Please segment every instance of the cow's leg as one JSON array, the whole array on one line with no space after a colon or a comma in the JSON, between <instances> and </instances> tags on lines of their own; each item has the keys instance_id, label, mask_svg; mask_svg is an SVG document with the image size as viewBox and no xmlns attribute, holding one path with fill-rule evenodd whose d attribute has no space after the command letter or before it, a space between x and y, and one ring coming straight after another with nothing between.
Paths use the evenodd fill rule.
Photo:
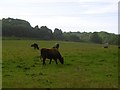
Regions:
<instances>
[{"instance_id":1,"label":"cow's leg","mask_svg":"<svg viewBox=\"0 0 120 90\"><path fill-rule=\"evenodd\" d=\"M49 64L51 64L52 59L51 58Z\"/></svg>"},{"instance_id":2,"label":"cow's leg","mask_svg":"<svg viewBox=\"0 0 120 90\"><path fill-rule=\"evenodd\" d=\"M45 59L47 58L43 58L43 65L45 65Z\"/></svg>"},{"instance_id":3,"label":"cow's leg","mask_svg":"<svg viewBox=\"0 0 120 90\"><path fill-rule=\"evenodd\" d=\"M57 59L54 59L56 63L57 64L58 64Z\"/></svg>"},{"instance_id":4,"label":"cow's leg","mask_svg":"<svg viewBox=\"0 0 120 90\"><path fill-rule=\"evenodd\" d=\"M37 46L38 51L39 49L39 47Z\"/></svg>"}]
</instances>

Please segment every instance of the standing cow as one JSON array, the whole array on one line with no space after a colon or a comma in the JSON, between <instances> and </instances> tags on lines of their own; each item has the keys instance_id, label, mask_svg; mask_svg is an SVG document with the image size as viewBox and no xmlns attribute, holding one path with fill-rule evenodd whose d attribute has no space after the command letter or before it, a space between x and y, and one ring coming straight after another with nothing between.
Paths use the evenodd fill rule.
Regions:
<instances>
[{"instance_id":1,"label":"standing cow","mask_svg":"<svg viewBox=\"0 0 120 90\"><path fill-rule=\"evenodd\" d=\"M58 64L57 59L59 59L60 63L63 64L64 64L64 62L63 58L58 50L59 49L53 48L49 49L45 48L42 48L41 51L41 58L43 58L43 66L45 63L46 58L47 59L51 59L50 60L49 64L51 64L52 59L54 59L56 63L57 64Z\"/></svg>"}]
</instances>

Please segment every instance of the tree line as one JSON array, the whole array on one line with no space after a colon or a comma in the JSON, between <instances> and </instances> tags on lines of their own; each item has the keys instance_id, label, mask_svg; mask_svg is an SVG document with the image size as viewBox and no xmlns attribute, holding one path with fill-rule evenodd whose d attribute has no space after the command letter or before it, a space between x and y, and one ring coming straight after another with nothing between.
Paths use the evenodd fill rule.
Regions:
<instances>
[{"instance_id":1,"label":"tree line","mask_svg":"<svg viewBox=\"0 0 120 90\"><path fill-rule=\"evenodd\" d=\"M19 19L7 18L3 18L2 21L2 36L5 37L18 37L34 39L47 40L60 40L67 41L84 42L101 43L107 43L114 44L118 44L118 37L120 36L112 33L108 33L103 31L99 32L92 32L94 33L90 32L63 32L61 29L55 28L54 31L53 31L46 26L41 26L40 28L37 24L35 27L32 27L28 21L23 20Z\"/></svg>"}]
</instances>

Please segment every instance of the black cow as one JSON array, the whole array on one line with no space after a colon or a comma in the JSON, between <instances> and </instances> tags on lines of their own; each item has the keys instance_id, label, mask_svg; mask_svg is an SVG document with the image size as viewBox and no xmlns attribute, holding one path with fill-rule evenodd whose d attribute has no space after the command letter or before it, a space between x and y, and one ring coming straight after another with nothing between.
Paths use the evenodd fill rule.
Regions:
<instances>
[{"instance_id":1,"label":"black cow","mask_svg":"<svg viewBox=\"0 0 120 90\"><path fill-rule=\"evenodd\" d=\"M38 49L39 50L38 44L35 43L30 46L35 48L33 49Z\"/></svg>"},{"instance_id":2,"label":"black cow","mask_svg":"<svg viewBox=\"0 0 120 90\"><path fill-rule=\"evenodd\" d=\"M61 64L64 64L64 60L59 51L57 50L59 49L53 48L49 49L45 48L42 48L41 51L41 58L43 58L43 66L45 63L46 58L50 59L49 65L50 64L51 64L52 59L54 59L56 63L57 64L58 64L57 61L58 58Z\"/></svg>"},{"instance_id":3,"label":"black cow","mask_svg":"<svg viewBox=\"0 0 120 90\"><path fill-rule=\"evenodd\" d=\"M57 48L58 49L59 48L59 44L57 43L51 48Z\"/></svg>"}]
</instances>

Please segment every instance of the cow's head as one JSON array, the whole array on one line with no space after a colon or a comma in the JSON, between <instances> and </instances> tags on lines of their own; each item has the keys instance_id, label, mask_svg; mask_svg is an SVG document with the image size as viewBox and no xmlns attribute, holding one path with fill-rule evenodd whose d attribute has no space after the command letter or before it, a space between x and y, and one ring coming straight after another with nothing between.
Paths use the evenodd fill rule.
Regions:
<instances>
[{"instance_id":1,"label":"cow's head","mask_svg":"<svg viewBox=\"0 0 120 90\"><path fill-rule=\"evenodd\" d=\"M32 44L31 47L34 47L34 44Z\"/></svg>"},{"instance_id":2,"label":"cow's head","mask_svg":"<svg viewBox=\"0 0 120 90\"><path fill-rule=\"evenodd\" d=\"M64 64L64 60L62 56L61 58L59 58L60 63L63 64Z\"/></svg>"}]
</instances>

